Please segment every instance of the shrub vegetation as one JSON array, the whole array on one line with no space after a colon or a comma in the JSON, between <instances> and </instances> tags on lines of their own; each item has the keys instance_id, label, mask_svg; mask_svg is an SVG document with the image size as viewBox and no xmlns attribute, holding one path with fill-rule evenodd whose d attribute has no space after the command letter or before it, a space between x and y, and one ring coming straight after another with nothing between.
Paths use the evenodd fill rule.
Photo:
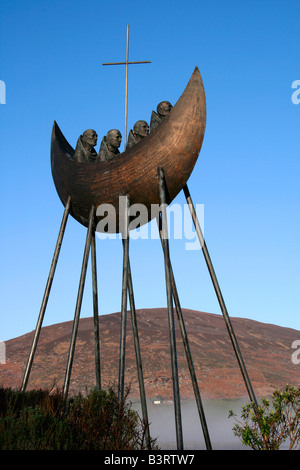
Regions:
<instances>
[{"instance_id":1,"label":"shrub vegetation","mask_svg":"<svg viewBox=\"0 0 300 470\"><path fill-rule=\"evenodd\" d=\"M62 393L58 391L37 390L22 392L6 388L0 388L0 450L140 450L146 448L145 434L146 426L135 411L131 410L131 404L127 402L128 390L122 402L118 400L117 395L112 388L107 391L92 389L85 397L81 394L64 400ZM151 449L155 449L155 440L151 439Z\"/></svg>"},{"instance_id":2,"label":"shrub vegetation","mask_svg":"<svg viewBox=\"0 0 300 470\"><path fill-rule=\"evenodd\" d=\"M262 404L256 407L252 402L243 407L241 417L243 421L240 421L235 418L236 423L233 429L235 435L238 436L241 442L255 450L279 450L283 447L290 450L295 450L300 449L300 388L297 389L291 385L287 385L283 391L278 390L274 392L270 400L262 399ZM230 409L230 416L236 416Z\"/></svg>"}]
</instances>

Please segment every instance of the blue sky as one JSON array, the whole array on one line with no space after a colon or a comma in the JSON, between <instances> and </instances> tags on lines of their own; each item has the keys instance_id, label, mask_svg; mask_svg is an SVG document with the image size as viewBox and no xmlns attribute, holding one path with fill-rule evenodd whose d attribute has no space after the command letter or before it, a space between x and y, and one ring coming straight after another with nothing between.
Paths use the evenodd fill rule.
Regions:
<instances>
[{"instance_id":1,"label":"blue sky","mask_svg":"<svg viewBox=\"0 0 300 470\"><path fill-rule=\"evenodd\" d=\"M300 2L292 0L220 1L216 0L131 2L127 1L13 1L3 0L0 9L0 79L6 83L6 104L0 104L1 134L1 205L0 340L6 340L34 330L37 319L63 211L52 180L50 164L50 139L53 120L57 121L69 143L75 147L78 136L87 128L96 128L100 139L112 127L124 132L125 67L103 67L101 63L126 60L126 24L130 27L129 60L151 60L151 64L129 67L128 129L139 119L150 120L151 111L165 98L174 104L181 94L195 66L199 67L204 82L207 104L207 123L203 147L188 184L194 203L204 204L204 231L207 244L230 316L246 318L300 330L299 299L300 264L299 247L299 165L300 145L299 134L300 106L292 103L292 82L300 79L299 34ZM69 218L44 323L48 325L73 319L86 232L77 222ZM216 313L220 311L201 251L186 251L185 240L170 240L171 257L182 307ZM137 308L163 307L167 306L162 252L159 240L131 240L130 257ZM97 240L99 303L100 314L118 312L121 307L122 245L120 240ZM81 316L92 316L90 270L89 266ZM181 193L174 202L185 204Z\"/></svg>"}]
</instances>

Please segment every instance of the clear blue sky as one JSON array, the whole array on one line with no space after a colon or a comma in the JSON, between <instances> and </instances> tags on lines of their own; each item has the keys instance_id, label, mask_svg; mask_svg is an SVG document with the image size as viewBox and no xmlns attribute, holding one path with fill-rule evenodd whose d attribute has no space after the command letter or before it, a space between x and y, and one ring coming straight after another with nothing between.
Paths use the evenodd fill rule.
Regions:
<instances>
[{"instance_id":1,"label":"clear blue sky","mask_svg":"<svg viewBox=\"0 0 300 470\"><path fill-rule=\"evenodd\" d=\"M292 82L300 79L300 5L299 0L239 0L156 1L67 1L3 0L0 8L1 34L0 79L6 83L6 104L0 105L1 121L1 205L0 340L6 340L34 330L37 319L63 211L52 180L50 164L50 139L53 120L57 121L72 146L85 128L96 128L100 139L111 127L124 131L125 67L102 67L102 62L126 60L126 24L130 26L129 59L134 60L152 60L151 64L130 67L128 122L129 129L139 119L150 120L150 113L163 98L175 103L181 94L195 66L199 67L204 83L207 102L207 127L202 150L188 185L195 204L204 204L205 237L230 316L247 318L300 330L299 299L300 264L299 234L300 106L292 103ZM70 217L44 321L46 325L73 319L86 230ZM216 313L220 311L201 252L185 250L185 241L171 240L171 255L182 307ZM136 308L166 307L163 257L159 240L139 240L129 243ZM100 315L121 311L122 244L119 240L97 240ZM81 316L92 316L90 270L89 266ZM184 204L182 193L175 202Z\"/></svg>"}]
</instances>

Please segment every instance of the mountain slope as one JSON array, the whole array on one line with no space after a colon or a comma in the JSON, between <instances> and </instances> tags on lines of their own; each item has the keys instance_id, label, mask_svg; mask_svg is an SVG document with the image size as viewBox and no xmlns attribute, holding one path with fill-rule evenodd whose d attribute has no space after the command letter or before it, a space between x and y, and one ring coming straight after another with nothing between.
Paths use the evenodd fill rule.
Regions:
<instances>
[{"instance_id":1,"label":"mountain slope","mask_svg":"<svg viewBox=\"0 0 300 470\"><path fill-rule=\"evenodd\" d=\"M247 393L222 315L213 314L183 309L183 313L197 377L202 398L230 398L247 397ZM300 365L293 364L292 359L293 350L291 346L293 341L300 338L300 331L240 318L231 318L232 323L256 396L268 396L274 389L283 387L288 383L300 386ZM172 386L167 308L137 310L138 327L143 365L144 379L147 398L161 397L172 400ZM36 388L51 387L55 381L60 388L63 383L73 321L42 327L40 338L27 389ZM80 321L69 393L83 391L95 385L93 318L82 318ZM108 315L100 316L101 373L102 384L104 388L117 382L118 376L120 323L120 312ZM34 332L6 341L7 364L0 365L0 385L15 388L20 387ZM125 384L131 384L130 398L137 398L139 394L130 313L128 311ZM193 390L179 329L177 328L177 348L181 398L186 399L193 398Z\"/></svg>"}]
</instances>

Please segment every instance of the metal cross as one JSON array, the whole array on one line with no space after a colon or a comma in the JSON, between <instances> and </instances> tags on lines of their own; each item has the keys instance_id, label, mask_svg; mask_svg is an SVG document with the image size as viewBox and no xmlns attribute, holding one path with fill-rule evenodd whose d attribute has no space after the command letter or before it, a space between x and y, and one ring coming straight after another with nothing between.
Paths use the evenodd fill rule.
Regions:
<instances>
[{"instance_id":1,"label":"metal cross","mask_svg":"<svg viewBox=\"0 0 300 470\"><path fill-rule=\"evenodd\" d=\"M103 63L102 65L126 65L126 69L125 88L125 135L124 144L126 150L127 134L127 118L128 98L128 65L133 64L140 64L151 63L151 61L138 61L130 62L128 61L129 49L129 25L127 25L127 33L126 54L126 60L127 61L123 62Z\"/></svg>"}]
</instances>

